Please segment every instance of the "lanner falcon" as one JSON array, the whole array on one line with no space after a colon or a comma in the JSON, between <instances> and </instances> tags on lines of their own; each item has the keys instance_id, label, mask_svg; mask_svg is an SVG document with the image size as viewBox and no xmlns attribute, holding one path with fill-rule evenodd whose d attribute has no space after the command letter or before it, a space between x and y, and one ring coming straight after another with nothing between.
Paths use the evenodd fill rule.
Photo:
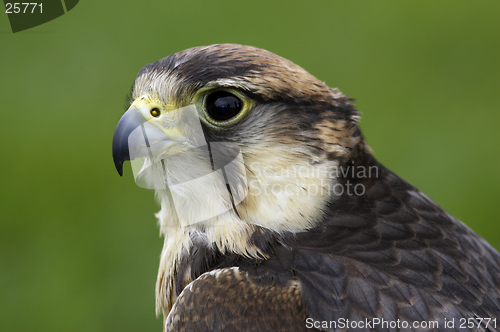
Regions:
<instances>
[{"instance_id":1,"label":"lanner falcon","mask_svg":"<svg viewBox=\"0 0 500 332\"><path fill-rule=\"evenodd\" d=\"M248 46L223 44L187 49L145 66L134 81L128 110L119 121L113 139L113 155L116 168L121 176L124 160L132 160L136 182L144 187L154 188L161 208L157 215L164 242L156 287L156 310L163 313L166 331L500 331L500 255L492 246L414 187L387 169L373 157L358 125L359 114L347 96L329 87L297 65L268 51Z\"/></svg>"}]
</instances>

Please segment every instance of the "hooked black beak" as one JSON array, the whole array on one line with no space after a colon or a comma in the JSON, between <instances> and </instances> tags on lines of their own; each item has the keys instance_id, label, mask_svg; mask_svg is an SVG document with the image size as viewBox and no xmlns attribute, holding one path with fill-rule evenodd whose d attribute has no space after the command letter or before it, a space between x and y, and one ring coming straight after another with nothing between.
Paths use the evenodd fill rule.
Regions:
<instances>
[{"instance_id":1,"label":"hooked black beak","mask_svg":"<svg viewBox=\"0 0 500 332\"><path fill-rule=\"evenodd\" d=\"M130 156L129 147L129 137L132 131L147 121L144 118L136 107L131 107L121 118L118 123L114 133L112 145L112 150L115 167L121 177L123 174L123 165L124 161L131 160Z\"/></svg>"}]
</instances>

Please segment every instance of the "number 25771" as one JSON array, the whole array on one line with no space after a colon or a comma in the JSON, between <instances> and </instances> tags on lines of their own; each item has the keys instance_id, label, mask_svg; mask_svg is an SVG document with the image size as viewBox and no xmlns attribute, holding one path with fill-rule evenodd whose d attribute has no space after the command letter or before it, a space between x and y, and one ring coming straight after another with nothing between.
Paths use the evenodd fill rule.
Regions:
<instances>
[{"instance_id":1,"label":"number 25771","mask_svg":"<svg viewBox=\"0 0 500 332\"><path fill-rule=\"evenodd\" d=\"M6 13L10 14L15 13L13 14L22 13L33 13L37 12L38 14L38 10L37 7L39 7L39 13L42 13L42 3L6 3Z\"/></svg>"}]
</instances>

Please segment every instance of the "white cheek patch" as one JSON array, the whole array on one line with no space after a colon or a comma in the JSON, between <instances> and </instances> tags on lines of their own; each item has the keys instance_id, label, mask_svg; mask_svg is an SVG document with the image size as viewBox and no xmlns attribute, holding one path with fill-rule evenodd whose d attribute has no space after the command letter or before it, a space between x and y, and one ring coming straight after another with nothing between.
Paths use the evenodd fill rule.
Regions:
<instances>
[{"instance_id":1,"label":"white cheek patch","mask_svg":"<svg viewBox=\"0 0 500 332\"><path fill-rule=\"evenodd\" d=\"M188 226L211 219L233 209L233 204L237 205L244 200L248 192L245 168L241 151L237 145L228 143L212 143L200 148L187 150L180 155L170 156L164 159L167 186L172 198L180 226Z\"/></svg>"},{"instance_id":2,"label":"white cheek patch","mask_svg":"<svg viewBox=\"0 0 500 332\"><path fill-rule=\"evenodd\" d=\"M210 143L211 154L212 154L214 168L218 171L220 170L224 177L224 181L229 187L232 196L233 204L236 205L240 204L248 194L248 189L245 166L242 153L240 148L237 144L231 143L215 142L217 143Z\"/></svg>"},{"instance_id":3,"label":"white cheek patch","mask_svg":"<svg viewBox=\"0 0 500 332\"><path fill-rule=\"evenodd\" d=\"M210 164L200 165L199 163L193 172L188 168L181 167L187 163L193 165L192 160L189 158L178 164L171 161L167 161L167 176L168 186L175 208L179 222L181 226L186 226L201 222L214 217L232 209L231 201L228 190L226 188L223 174L221 170L211 171L211 167L209 173L197 171L204 168L207 169ZM186 176L192 179L186 181Z\"/></svg>"},{"instance_id":4,"label":"white cheek patch","mask_svg":"<svg viewBox=\"0 0 500 332\"><path fill-rule=\"evenodd\" d=\"M244 162L240 147L234 143L216 142L206 143L198 113L194 105L190 106L167 112L157 119L150 119L133 130L128 139L129 152L135 180L138 186L159 191L161 196L168 196L172 199L178 223L182 226L187 226L206 221L233 209L233 205L237 205L243 201L248 193L248 189Z\"/></svg>"}]
</instances>

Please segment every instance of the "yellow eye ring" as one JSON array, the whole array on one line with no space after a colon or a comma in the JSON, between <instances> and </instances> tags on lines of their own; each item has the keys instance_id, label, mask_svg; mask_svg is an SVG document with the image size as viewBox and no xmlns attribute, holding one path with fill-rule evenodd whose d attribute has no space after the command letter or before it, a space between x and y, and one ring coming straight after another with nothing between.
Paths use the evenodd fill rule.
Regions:
<instances>
[{"instance_id":1,"label":"yellow eye ring","mask_svg":"<svg viewBox=\"0 0 500 332\"><path fill-rule=\"evenodd\" d=\"M229 127L241 121L248 113L253 106L253 101L247 97L244 93L234 88L216 87L207 87L199 90L193 99L193 101L197 106L200 113L200 119L207 125L216 130ZM219 121L210 116L207 106L207 99L213 94L218 92L225 92L234 96L241 104L241 109L235 116L225 120Z\"/></svg>"},{"instance_id":2,"label":"yellow eye ring","mask_svg":"<svg viewBox=\"0 0 500 332\"><path fill-rule=\"evenodd\" d=\"M160 110L157 108L153 108L152 110L151 108L150 114L154 117L159 117L160 115Z\"/></svg>"}]
</instances>

